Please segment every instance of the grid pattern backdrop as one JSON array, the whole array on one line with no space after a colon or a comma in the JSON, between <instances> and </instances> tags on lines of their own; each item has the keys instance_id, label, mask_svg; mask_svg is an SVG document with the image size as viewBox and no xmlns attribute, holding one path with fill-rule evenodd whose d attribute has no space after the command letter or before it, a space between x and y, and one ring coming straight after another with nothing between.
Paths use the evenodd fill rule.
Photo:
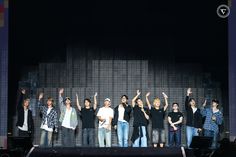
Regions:
<instances>
[{"instance_id":1,"label":"grid pattern backdrop","mask_svg":"<svg viewBox=\"0 0 236 157\"><path fill-rule=\"evenodd\" d=\"M195 64L176 64L169 62L158 62L148 59L142 59L134 57L125 58L125 55L117 55L118 51L116 50L109 53L108 50L81 48L71 45L67 50L66 63L40 63L38 69L32 72L28 73L28 77L21 80L19 86L25 86L24 82L28 82L27 88L30 88L32 101L30 106L33 112L35 123L35 135L34 144L39 144L40 134L40 124L41 120L39 114L36 103L36 98L39 92L44 92L46 97L51 96L55 98L56 102L58 101L58 91L61 87L65 88L64 96L68 96L72 98L72 102L75 108L75 94L78 93L81 105L83 102L83 98L92 98L95 92L98 92L98 107L102 107L104 99L107 97L111 98L112 103L111 107L113 108L119 104L121 95L126 94L129 98L129 103L131 103L131 99L135 96L137 88L142 91L141 98L144 100L146 92L151 92L150 100L152 100L156 97L160 97L163 103L164 101L161 93L164 92L169 96L169 103L168 112L171 111L171 104L177 101L180 105L180 109L185 115L184 107L183 107L186 94L187 88L191 87L193 91L193 96L196 100L197 104L201 104L205 99L218 98L222 103L222 95L219 83L215 82L213 87L208 87L209 81L212 81L211 75L204 73L201 65ZM81 120L79 120L79 125L76 131L76 142L77 146L81 146L82 140ZM118 145L116 132L112 129L112 146L116 146ZM182 144L186 145L185 129L185 125L183 125L182 132ZM60 131L58 136L54 143L56 147L61 145ZM133 130L133 118L130 119L130 132L129 136L130 138ZM150 138L151 132L151 120L148 127ZM167 134L167 117L165 120L165 128ZM95 142L98 147L97 132L97 128ZM96 129L98 121L96 119L95 123ZM59 113L58 105L56 107ZM166 142L168 137L166 134ZM129 139L129 143L131 146L131 142ZM151 139L149 143L151 146Z\"/></svg>"}]
</instances>

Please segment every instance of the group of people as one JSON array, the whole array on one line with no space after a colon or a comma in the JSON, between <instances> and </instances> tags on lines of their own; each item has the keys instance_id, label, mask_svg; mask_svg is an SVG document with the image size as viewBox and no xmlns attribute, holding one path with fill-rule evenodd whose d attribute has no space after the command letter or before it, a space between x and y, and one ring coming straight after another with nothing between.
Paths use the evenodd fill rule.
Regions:
<instances>
[{"instance_id":1,"label":"group of people","mask_svg":"<svg viewBox=\"0 0 236 157\"><path fill-rule=\"evenodd\" d=\"M60 116L55 108L54 98L48 96L46 104L42 104L42 100L45 94L40 93L37 101L38 107L42 116L42 120L40 128L41 130L40 146L47 147L52 144L52 136L54 132L57 133L60 125L61 131L62 146L67 147L73 147L76 145L75 138L75 131L78 125L78 114L82 121L82 145L86 147L91 147L95 146L95 120L98 119L98 139L99 147L111 147L111 134L112 128L116 129L117 133L119 147L129 147L129 132L131 112L133 115L133 132L131 136L132 146L135 147L147 147L149 138L147 128L150 119L152 122L151 140L154 147L164 147L165 143L166 135L164 124L166 113L168 106L168 96L163 92L162 94L164 98L164 106L162 106L160 98L156 97L153 101L152 106L149 100L150 92L146 94L146 106L140 97L141 92L138 89L129 106L127 95L122 95L120 99L120 104L113 109L111 106L111 100L106 98L102 107L97 110L97 93L95 93L93 102L88 98L84 99L84 106L82 107L79 102L78 94L76 92L76 108L72 106L70 97L63 98L64 89L63 88L58 91ZM198 108L194 99L189 97L192 93L191 88L187 89L187 95L185 100L186 122L186 127L187 147L190 147L193 136L199 136L200 132L203 132L204 136L212 137L212 147L217 148L217 139L219 132L219 127L222 123L223 119L222 113L219 109L219 101L215 99L212 100L210 107L206 107L207 100L204 102L201 108ZM32 112L29 108L30 99L24 97L27 91L21 90L20 100L17 107L18 115L17 125L19 132L19 136L32 136L34 131ZM172 110L167 114L168 130L168 142L169 146L181 147L181 132L183 123L184 115L179 109L179 104L175 101L172 105ZM203 117L205 117L205 121L203 123Z\"/></svg>"}]
</instances>

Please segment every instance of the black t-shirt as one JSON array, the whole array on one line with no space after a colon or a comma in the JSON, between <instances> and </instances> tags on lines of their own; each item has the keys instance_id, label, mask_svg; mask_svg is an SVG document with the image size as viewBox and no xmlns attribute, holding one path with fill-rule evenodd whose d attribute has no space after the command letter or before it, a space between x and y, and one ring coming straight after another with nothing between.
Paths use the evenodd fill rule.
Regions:
<instances>
[{"instance_id":1,"label":"black t-shirt","mask_svg":"<svg viewBox=\"0 0 236 157\"><path fill-rule=\"evenodd\" d=\"M81 108L81 112L80 110L81 114L82 124L82 129L87 128L95 128L95 120L96 114L95 116L95 111L92 107L88 109L84 108Z\"/></svg>"},{"instance_id":2,"label":"black t-shirt","mask_svg":"<svg viewBox=\"0 0 236 157\"><path fill-rule=\"evenodd\" d=\"M135 107L133 107L133 114L134 120L133 125L134 127L139 126L146 126L148 125L148 121L145 117L144 113L142 112L140 107L137 106L139 105L135 105ZM149 113L146 111L148 111L145 107L144 109L147 114Z\"/></svg>"},{"instance_id":3,"label":"black t-shirt","mask_svg":"<svg viewBox=\"0 0 236 157\"><path fill-rule=\"evenodd\" d=\"M164 121L165 113L164 108L157 109L156 110L153 106L150 111L152 122L152 128L154 129L158 129L156 128L160 129L164 129L164 123L163 125Z\"/></svg>"},{"instance_id":4,"label":"black t-shirt","mask_svg":"<svg viewBox=\"0 0 236 157\"><path fill-rule=\"evenodd\" d=\"M183 114L180 112L170 112L168 115L169 118L170 116L172 123L173 121L173 123L178 121L180 118L181 117L183 117ZM181 124L177 124L180 126L181 126Z\"/></svg>"}]
</instances>

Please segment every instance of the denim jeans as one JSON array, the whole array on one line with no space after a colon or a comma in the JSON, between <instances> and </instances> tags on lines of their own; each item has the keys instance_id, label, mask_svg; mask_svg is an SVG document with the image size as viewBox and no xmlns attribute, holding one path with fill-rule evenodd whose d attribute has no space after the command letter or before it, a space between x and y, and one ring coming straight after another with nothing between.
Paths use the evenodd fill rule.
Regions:
<instances>
[{"instance_id":1,"label":"denim jeans","mask_svg":"<svg viewBox=\"0 0 236 157\"><path fill-rule=\"evenodd\" d=\"M186 126L186 130L187 142L187 147L189 148L192 141L193 136L199 136L198 129L194 127L188 126Z\"/></svg>"},{"instance_id":2,"label":"denim jeans","mask_svg":"<svg viewBox=\"0 0 236 157\"><path fill-rule=\"evenodd\" d=\"M178 130L174 131L170 131L169 129L169 146L171 147L175 147L173 146L178 147L182 146L181 145L181 127L179 127Z\"/></svg>"},{"instance_id":3,"label":"denim jeans","mask_svg":"<svg viewBox=\"0 0 236 157\"><path fill-rule=\"evenodd\" d=\"M217 148L217 138L218 134L215 132L211 130L204 130L204 136L210 137L214 138L212 140L212 145L210 146L214 149Z\"/></svg>"},{"instance_id":4,"label":"denim jeans","mask_svg":"<svg viewBox=\"0 0 236 157\"><path fill-rule=\"evenodd\" d=\"M94 137L95 133L95 129L93 128L85 128L83 129L82 130L82 136L83 140L82 138L82 143L84 147L92 147L96 146L94 144L95 139Z\"/></svg>"},{"instance_id":5,"label":"denim jeans","mask_svg":"<svg viewBox=\"0 0 236 157\"><path fill-rule=\"evenodd\" d=\"M65 147L75 147L75 131L73 129L67 128L62 126L61 128L62 128L61 132L62 142L62 146Z\"/></svg>"},{"instance_id":6,"label":"denim jeans","mask_svg":"<svg viewBox=\"0 0 236 157\"><path fill-rule=\"evenodd\" d=\"M106 147L104 146L108 147L111 147L111 130L104 128L98 128L98 137L99 147ZM105 144L104 142L105 140Z\"/></svg>"},{"instance_id":7,"label":"denim jeans","mask_svg":"<svg viewBox=\"0 0 236 157\"><path fill-rule=\"evenodd\" d=\"M141 147L139 146L143 147L147 147L147 138L146 127L145 126L141 126L142 131L143 135L143 137L140 137L135 140L133 144L133 147ZM141 133L140 127L139 126L139 136Z\"/></svg>"},{"instance_id":8,"label":"denim jeans","mask_svg":"<svg viewBox=\"0 0 236 157\"><path fill-rule=\"evenodd\" d=\"M128 139L129 127L129 123L127 122L118 121L117 126L117 131L118 139L119 147L128 147Z\"/></svg>"},{"instance_id":9,"label":"denim jeans","mask_svg":"<svg viewBox=\"0 0 236 157\"><path fill-rule=\"evenodd\" d=\"M52 136L53 132L45 131L47 130L42 129L41 131L40 146L45 147L50 147L52 143Z\"/></svg>"}]
</instances>

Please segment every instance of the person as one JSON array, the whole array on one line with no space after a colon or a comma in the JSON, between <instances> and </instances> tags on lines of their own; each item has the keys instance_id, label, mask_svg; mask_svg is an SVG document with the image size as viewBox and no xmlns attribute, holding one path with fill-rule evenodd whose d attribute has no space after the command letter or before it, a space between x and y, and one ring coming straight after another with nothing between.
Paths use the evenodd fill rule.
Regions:
<instances>
[{"instance_id":1,"label":"person","mask_svg":"<svg viewBox=\"0 0 236 157\"><path fill-rule=\"evenodd\" d=\"M187 95L185 101L186 119L186 127L187 143L187 147L190 148L190 145L192 141L193 136L199 136L199 134L202 130L202 117L200 109L198 108L197 107L195 100L193 98L189 98L192 93L191 88L188 88L187 91Z\"/></svg>"},{"instance_id":2,"label":"person","mask_svg":"<svg viewBox=\"0 0 236 157\"><path fill-rule=\"evenodd\" d=\"M59 100L60 116L59 121L61 124L61 132L62 146L67 147L74 147L76 146L75 139L75 130L78 124L77 113L75 109L76 108L73 108L71 104L71 100L69 97L65 97L65 99L63 99L62 94L64 93L64 89L62 87L59 91Z\"/></svg>"},{"instance_id":3,"label":"person","mask_svg":"<svg viewBox=\"0 0 236 157\"><path fill-rule=\"evenodd\" d=\"M44 95L45 94L41 93L39 95L38 101L37 103L39 108L42 115L41 130L40 146L44 147L48 147L51 146L53 141L52 140L53 132L57 133L58 131L58 119L57 115L58 115L56 110L54 107L54 101L52 97L48 97L47 102L47 106L42 103L41 101Z\"/></svg>"},{"instance_id":4,"label":"person","mask_svg":"<svg viewBox=\"0 0 236 157\"><path fill-rule=\"evenodd\" d=\"M104 106L100 108L99 109L97 115L99 121L98 132L98 137L99 147L111 147L111 125L114 114L114 112L112 108L110 107L111 103L111 100L108 98L107 97L104 101ZM104 139L107 142L105 143L104 144Z\"/></svg>"},{"instance_id":5,"label":"person","mask_svg":"<svg viewBox=\"0 0 236 157\"><path fill-rule=\"evenodd\" d=\"M33 137L34 127L34 123L32 115L32 111L29 109L30 99L25 97L26 91L25 89L22 89L20 93L20 96L19 101L17 105L17 121L16 125L18 129L18 134L19 136L30 137L32 141L33 139L32 140Z\"/></svg>"},{"instance_id":6,"label":"person","mask_svg":"<svg viewBox=\"0 0 236 157\"><path fill-rule=\"evenodd\" d=\"M148 138L147 131L148 119L149 121L148 109L146 108L144 108L143 101L139 97L141 93L138 89L136 95L132 100L133 115L134 119L133 124L134 130L133 128L133 133L131 138L133 145L131 146L136 147L147 147L147 142Z\"/></svg>"},{"instance_id":7,"label":"person","mask_svg":"<svg viewBox=\"0 0 236 157\"><path fill-rule=\"evenodd\" d=\"M217 148L217 139L219 131L219 125L221 125L223 120L223 115L219 109L219 101L217 99L213 99L210 108L207 108L206 105L207 102L206 99L202 106L201 110L201 114L205 117L205 121L203 125L204 132L204 136L213 137L212 143L212 147L213 149Z\"/></svg>"},{"instance_id":8,"label":"person","mask_svg":"<svg viewBox=\"0 0 236 157\"><path fill-rule=\"evenodd\" d=\"M95 114L97 107L97 91L94 96L94 103L92 108L91 104L91 100L89 98L85 98L84 101L84 107L81 107L79 103L79 100L77 92L76 95L76 100L78 109L80 113L80 115L82 122L82 145L85 147L94 147L95 145L94 140L95 142L95 123L94 125L96 114Z\"/></svg>"},{"instance_id":9,"label":"person","mask_svg":"<svg viewBox=\"0 0 236 157\"><path fill-rule=\"evenodd\" d=\"M169 132L169 146L172 147L174 146L179 147L181 146L181 128L183 120L183 115L179 110L179 104L177 103L173 103L172 106L172 113L171 111L168 115Z\"/></svg>"},{"instance_id":10,"label":"person","mask_svg":"<svg viewBox=\"0 0 236 157\"><path fill-rule=\"evenodd\" d=\"M164 107L160 107L160 100L159 98L155 98L153 102L153 108L151 105L148 98L150 94L150 92L149 91L146 95L146 100L148 107L150 111L150 116L152 120L152 139L153 147L157 147L158 143L160 146L161 147L163 147L165 142L165 136L164 123L165 113L168 106L168 97L163 91L162 94L163 95L165 100L165 104Z\"/></svg>"},{"instance_id":11,"label":"person","mask_svg":"<svg viewBox=\"0 0 236 157\"><path fill-rule=\"evenodd\" d=\"M121 98L121 103L115 107L114 112L114 118L112 123L115 129L117 129L117 131L119 147L128 147L128 143L129 125L130 115L132 110L131 106L128 103L128 96L126 95L122 95Z\"/></svg>"}]
</instances>

